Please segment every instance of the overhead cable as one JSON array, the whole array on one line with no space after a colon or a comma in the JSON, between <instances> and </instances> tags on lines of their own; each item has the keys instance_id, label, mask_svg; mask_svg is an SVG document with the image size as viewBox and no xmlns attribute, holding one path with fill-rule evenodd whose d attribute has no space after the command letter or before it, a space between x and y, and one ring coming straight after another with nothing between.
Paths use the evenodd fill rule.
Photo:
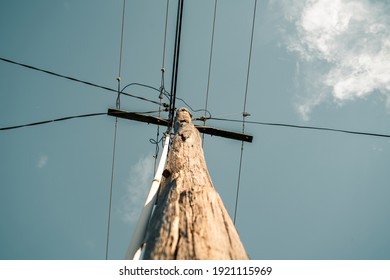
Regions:
<instances>
[{"instance_id":1,"label":"overhead cable","mask_svg":"<svg viewBox=\"0 0 390 280\"><path fill-rule=\"evenodd\" d=\"M162 75L161 81L162 87L164 86L164 82L165 66L166 45L167 33L168 26L169 8L169 0L167 0L166 9L165 20L164 37L163 44L162 61L162 65L161 69Z\"/></svg>"},{"instance_id":2,"label":"overhead cable","mask_svg":"<svg viewBox=\"0 0 390 280\"><path fill-rule=\"evenodd\" d=\"M245 129L245 118L250 115L246 112L246 107L248 90L249 78L250 74L251 60L252 55L253 39L255 24L256 14L257 0L255 0L254 3L253 17L251 34L250 43L247 73L246 80L246 84L244 98L243 110L242 117L243 117L242 124L242 132L244 135ZM241 174L243 157L244 145L244 141L242 141L241 144L239 167L238 178L236 195L235 208L233 221L235 225L236 220L238 204L239 193L240 187Z\"/></svg>"},{"instance_id":3,"label":"overhead cable","mask_svg":"<svg viewBox=\"0 0 390 280\"><path fill-rule=\"evenodd\" d=\"M51 120L41 121L27 124L12 126L0 128L0 130L11 130L21 128L23 127L34 126L51 123L56 122L79 118L83 118L96 116L107 115L107 113L91 113L93 114L88 114L65 117Z\"/></svg>"},{"instance_id":4,"label":"overhead cable","mask_svg":"<svg viewBox=\"0 0 390 280\"><path fill-rule=\"evenodd\" d=\"M112 200L113 187L114 177L115 164L116 146L117 131L118 123L118 118L115 118L114 134L113 143L112 161L111 166L111 177L110 182L109 201L108 212L107 225L106 242L105 259L108 260L109 246L110 235L111 221Z\"/></svg>"},{"instance_id":5,"label":"overhead cable","mask_svg":"<svg viewBox=\"0 0 390 280\"><path fill-rule=\"evenodd\" d=\"M124 31L125 13L125 5L126 1L124 0L123 0L122 15L122 19L120 44L119 58L118 75L117 80L118 84L117 91L116 108L119 109L120 109L120 96L121 92L120 90L121 84L121 80L122 58L123 43Z\"/></svg>"},{"instance_id":6,"label":"overhead cable","mask_svg":"<svg viewBox=\"0 0 390 280\"><path fill-rule=\"evenodd\" d=\"M56 119L48 120L37 122L19 125L13 126L4 127L0 128L0 131L5 130L10 130L17 129L30 126L36 126L50 123L63 121L73 119L80 118L84 118L96 116L107 115L107 111L103 113L95 113L79 115L64 117ZM158 113L162 111L157 110L152 110L150 111L135 112L133 113L141 114L145 114ZM165 111L167 110L162 110Z\"/></svg>"},{"instance_id":7,"label":"overhead cable","mask_svg":"<svg viewBox=\"0 0 390 280\"><path fill-rule=\"evenodd\" d=\"M164 33L163 46L162 56L161 77L161 83L159 91L159 100L160 98L159 110L161 110L161 106L163 105L167 108L166 104L161 103L163 98L164 98L165 92L165 66L166 46L167 32L168 26L169 4L169 0L166 1L165 23ZM161 126L157 125L156 132L156 139L149 139L150 143L155 144L155 153L153 157L154 157L154 174L156 173L157 169L157 159L159 151L159 142L160 142L162 138L159 141L160 133L160 127ZM158 117L160 118L161 114L159 112Z\"/></svg>"},{"instance_id":8,"label":"overhead cable","mask_svg":"<svg viewBox=\"0 0 390 280\"><path fill-rule=\"evenodd\" d=\"M98 88L117 93L119 91L118 90L103 86L97 84L82 80L72 77L60 74L33 66L21 63L11 60L0 57L0 61L1 60L5 62L24 67L29 69L41 72L51 75L70 80L76 82L81 83ZM140 96L122 92L120 93L124 95L133 98L145 101L159 105L158 104L160 103Z\"/></svg>"},{"instance_id":9,"label":"overhead cable","mask_svg":"<svg viewBox=\"0 0 390 280\"><path fill-rule=\"evenodd\" d=\"M246 124L252 124L268 126L272 126L287 127L301 129L318 130L336 132L360 135L390 138L390 134L384 134L365 132L349 130L330 128L326 127L306 126L290 124L282 123L263 122L257 121L246 121ZM214 120L232 122L242 123L244 121L240 120L232 119L216 118L212 117L208 119Z\"/></svg>"},{"instance_id":10,"label":"overhead cable","mask_svg":"<svg viewBox=\"0 0 390 280\"><path fill-rule=\"evenodd\" d=\"M173 127L173 124L175 107L177 88L178 69L179 65L180 49L182 22L183 10L184 0L179 0L178 3L177 12L176 25L175 40L173 60L172 75L171 85L170 106L169 118L170 120L170 127Z\"/></svg>"},{"instance_id":11,"label":"overhead cable","mask_svg":"<svg viewBox=\"0 0 390 280\"><path fill-rule=\"evenodd\" d=\"M210 84L211 70L213 54L214 44L215 25L216 21L217 8L217 4L218 0L215 0L214 5L214 11L212 29L211 42L209 58L208 73L207 86L206 90L205 105L205 113L207 112L208 106L209 90ZM204 126L206 123L206 119L204 119ZM204 135L203 133L203 137L204 139Z\"/></svg>"},{"instance_id":12,"label":"overhead cable","mask_svg":"<svg viewBox=\"0 0 390 280\"><path fill-rule=\"evenodd\" d=\"M116 143L118 123L118 118L115 118L113 146L111 173L110 187L109 198L108 217L107 222L106 245L105 257L106 261L108 259L109 247L110 232L112 203L112 197L114 177L115 163L116 147ZM124 30L125 12L125 5L126 1L123 0L122 15L121 36L120 40L119 63L118 69L117 86L117 91L116 108L120 110L121 78L122 59L123 41Z\"/></svg>"}]
</instances>

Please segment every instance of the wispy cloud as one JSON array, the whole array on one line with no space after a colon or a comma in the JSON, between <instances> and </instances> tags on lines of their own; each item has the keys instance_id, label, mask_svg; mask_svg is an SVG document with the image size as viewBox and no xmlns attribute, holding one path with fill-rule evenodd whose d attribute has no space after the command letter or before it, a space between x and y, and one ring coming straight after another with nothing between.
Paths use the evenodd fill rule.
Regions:
<instances>
[{"instance_id":1,"label":"wispy cloud","mask_svg":"<svg viewBox=\"0 0 390 280\"><path fill-rule=\"evenodd\" d=\"M122 219L125 223L129 223L136 222L143 206L153 178L153 173L154 159L152 154L148 154L148 155L144 157L139 159L137 163L130 168L129 175L126 183L126 187L125 194L122 199L120 209L119 211Z\"/></svg>"},{"instance_id":2,"label":"wispy cloud","mask_svg":"<svg viewBox=\"0 0 390 280\"><path fill-rule=\"evenodd\" d=\"M305 66L311 68L315 67L316 75L309 71L302 72L302 66L299 71L306 76L303 80L310 81L316 94L309 94L298 104L298 109L303 117L307 118L313 108L328 98L339 104L349 100L366 97L375 93L380 94L385 98L387 106L390 110L390 17L390 3L386 2L363 0L286 0L278 2L273 0L273 5L282 5L285 22L281 29L284 33L288 50L297 53Z\"/></svg>"},{"instance_id":3,"label":"wispy cloud","mask_svg":"<svg viewBox=\"0 0 390 280\"><path fill-rule=\"evenodd\" d=\"M40 156L40 157L37 162L36 167L40 169L46 166L48 162L48 157L47 155L44 155Z\"/></svg>"}]
</instances>

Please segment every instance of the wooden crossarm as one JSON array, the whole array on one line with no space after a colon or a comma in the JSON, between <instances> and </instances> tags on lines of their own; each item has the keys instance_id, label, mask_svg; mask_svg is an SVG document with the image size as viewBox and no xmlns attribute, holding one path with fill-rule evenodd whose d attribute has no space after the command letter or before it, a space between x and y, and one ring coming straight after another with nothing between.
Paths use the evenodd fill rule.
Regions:
<instances>
[{"instance_id":1,"label":"wooden crossarm","mask_svg":"<svg viewBox=\"0 0 390 280\"><path fill-rule=\"evenodd\" d=\"M169 120L158 117L144 114L140 113L130 112L117 109L109 108L107 114L111 116L133 120L157 125L168 126ZM253 136L241 133L230 131L225 130L213 127L197 125L194 126L199 130L199 132L207 134L214 136L218 136L231 139L248 142L252 142Z\"/></svg>"}]
</instances>

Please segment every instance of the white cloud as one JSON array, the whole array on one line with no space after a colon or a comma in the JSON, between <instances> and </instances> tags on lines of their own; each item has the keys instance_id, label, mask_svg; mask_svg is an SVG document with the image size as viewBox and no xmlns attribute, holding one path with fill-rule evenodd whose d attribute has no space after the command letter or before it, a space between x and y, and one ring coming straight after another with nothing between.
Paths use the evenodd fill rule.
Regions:
<instances>
[{"instance_id":1,"label":"white cloud","mask_svg":"<svg viewBox=\"0 0 390 280\"><path fill-rule=\"evenodd\" d=\"M126 188L124 196L122 198L121 205L119 210L122 220L127 223L136 222L143 206L151 185L154 174L153 175L154 159L151 153L146 156L138 160L138 161L135 165L131 166L128 178L126 184Z\"/></svg>"},{"instance_id":2,"label":"white cloud","mask_svg":"<svg viewBox=\"0 0 390 280\"><path fill-rule=\"evenodd\" d=\"M364 0L284 0L282 6L286 25L281 28L284 33L288 50L299 54L302 63L309 67L313 64L322 64L321 69L316 69L320 76L314 77L312 72L305 71L306 79L312 80L319 79L316 87L310 90L317 92L314 97L310 93L297 107L302 116L307 117L311 110L329 97L339 105L348 100L366 97L375 93L381 93L386 99L386 105L390 110L390 17L390 3L386 4L384 2Z\"/></svg>"},{"instance_id":3,"label":"white cloud","mask_svg":"<svg viewBox=\"0 0 390 280\"><path fill-rule=\"evenodd\" d=\"M40 169L46 166L48 162L48 156L46 155L42 155L37 162L36 167Z\"/></svg>"}]
</instances>

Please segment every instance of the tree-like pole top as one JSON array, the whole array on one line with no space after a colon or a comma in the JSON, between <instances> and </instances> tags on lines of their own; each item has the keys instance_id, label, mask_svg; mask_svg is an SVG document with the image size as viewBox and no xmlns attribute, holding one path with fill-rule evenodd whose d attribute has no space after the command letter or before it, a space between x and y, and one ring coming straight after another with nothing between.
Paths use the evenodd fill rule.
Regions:
<instances>
[{"instance_id":1,"label":"tree-like pole top","mask_svg":"<svg viewBox=\"0 0 390 280\"><path fill-rule=\"evenodd\" d=\"M174 124L174 128L175 132L177 132L179 127L184 124L187 123L189 124L192 123L192 115L190 111L186 108L184 107L177 109Z\"/></svg>"}]
</instances>

